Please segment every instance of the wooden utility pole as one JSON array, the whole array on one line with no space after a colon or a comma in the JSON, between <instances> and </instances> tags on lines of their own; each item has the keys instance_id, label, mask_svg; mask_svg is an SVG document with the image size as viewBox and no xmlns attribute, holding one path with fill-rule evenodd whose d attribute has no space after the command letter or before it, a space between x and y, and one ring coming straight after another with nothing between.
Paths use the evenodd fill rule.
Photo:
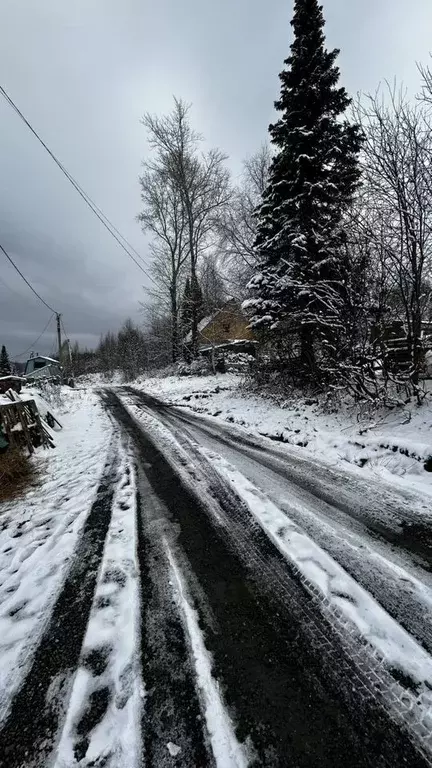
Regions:
<instances>
[{"instance_id":1,"label":"wooden utility pole","mask_svg":"<svg viewBox=\"0 0 432 768\"><path fill-rule=\"evenodd\" d=\"M61 315L60 313L56 313L57 332L58 346L58 355L59 363L61 366L61 351L62 347L61 334Z\"/></svg>"}]
</instances>

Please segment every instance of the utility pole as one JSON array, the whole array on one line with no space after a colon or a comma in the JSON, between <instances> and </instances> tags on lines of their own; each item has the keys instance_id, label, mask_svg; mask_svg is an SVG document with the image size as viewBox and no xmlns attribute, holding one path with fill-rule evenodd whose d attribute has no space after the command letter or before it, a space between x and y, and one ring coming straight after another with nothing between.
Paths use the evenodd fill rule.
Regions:
<instances>
[{"instance_id":1,"label":"utility pole","mask_svg":"<svg viewBox=\"0 0 432 768\"><path fill-rule=\"evenodd\" d=\"M56 313L57 332L58 346L58 355L59 363L61 366L61 351L62 347L61 334L61 315L60 313Z\"/></svg>"}]
</instances>

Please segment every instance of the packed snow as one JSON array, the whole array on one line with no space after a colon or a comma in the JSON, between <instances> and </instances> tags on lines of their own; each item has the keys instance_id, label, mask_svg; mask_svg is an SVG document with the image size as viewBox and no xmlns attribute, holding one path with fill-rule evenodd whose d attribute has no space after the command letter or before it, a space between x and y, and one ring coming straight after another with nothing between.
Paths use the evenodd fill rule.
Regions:
<instances>
[{"instance_id":1,"label":"packed snow","mask_svg":"<svg viewBox=\"0 0 432 768\"><path fill-rule=\"evenodd\" d=\"M67 566L94 497L98 480L105 462L111 431L111 424L94 392L65 390L63 412L60 417L65 429L55 432L55 449L38 450L34 461L41 467L40 478L23 498L2 505L0 527L0 721L4 717L14 693L26 673L46 622L65 578ZM42 411L53 409L39 394L36 399Z\"/></svg>"},{"instance_id":2,"label":"packed snow","mask_svg":"<svg viewBox=\"0 0 432 768\"><path fill-rule=\"evenodd\" d=\"M89 621L74 682L66 720L57 753L55 768L66 768L73 764L83 739L79 726L90 710L92 697L109 690L106 710L91 732L85 755L85 766L105 759L115 760L116 768L133 768L140 764L140 729L141 703L145 693L140 684L138 566L136 557L135 504L135 482L132 458L124 448L118 473L120 481L113 502L112 515Z\"/></svg>"},{"instance_id":3,"label":"packed snow","mask_svg":"<svg viewBox=\"0 0 432 768\"><path fill-rule=\"evenodd\" d=\"M412 485L432 494L432 401L428 398L419 408L413 400L403 408L370 413L363 407L346 406L337 412L328 413L317 399L297 398L276 401L247 390L241 375L228 373L211 376L168 377L142 377L133 385L165 401L243 428L249 433L268 437L272 441L296 447L300 450L334 464L361 468L363 473L371 473L387 479Z\"/></svg>"}]
</instances>

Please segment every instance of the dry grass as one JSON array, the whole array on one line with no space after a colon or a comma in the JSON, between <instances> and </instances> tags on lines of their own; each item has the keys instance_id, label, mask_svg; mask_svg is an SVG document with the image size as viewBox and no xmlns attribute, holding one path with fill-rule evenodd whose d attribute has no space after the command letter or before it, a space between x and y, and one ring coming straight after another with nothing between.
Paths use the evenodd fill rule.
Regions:
<instances>
[{"instance_id":1,"label":"dry grass","mask_svg":"<svg viewBox=\"0 0 432 768\"><path fill-rule=\"evenodd\" d=\"M8 501L17 497L25 491L35 479L37 473L33 462L22 452L16 449L10 449L5 453L0 455L0 502Z\"/></svg>"}]
</instances>

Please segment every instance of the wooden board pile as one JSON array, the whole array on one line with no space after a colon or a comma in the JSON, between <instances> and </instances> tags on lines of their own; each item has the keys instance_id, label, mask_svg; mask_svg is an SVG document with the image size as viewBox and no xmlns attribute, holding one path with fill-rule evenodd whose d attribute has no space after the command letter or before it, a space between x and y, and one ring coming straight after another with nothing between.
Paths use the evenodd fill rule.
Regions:
<instances>
[{"instance_id":1,"label":"wooden board pile","mask_svg":"<svg viewBox=\"0 0 432 768\"><path fill-rule=\"evenodd\" d=\"M42 446L46 448L54 447L53 438L40 415L35 400L21 400L16 393L10 390L7 394L10 402L6 402L6 397L0 403L0 428L10 447L22 450L26 448L31 455L37 447Z\"/></svg>"}]
</instances>

